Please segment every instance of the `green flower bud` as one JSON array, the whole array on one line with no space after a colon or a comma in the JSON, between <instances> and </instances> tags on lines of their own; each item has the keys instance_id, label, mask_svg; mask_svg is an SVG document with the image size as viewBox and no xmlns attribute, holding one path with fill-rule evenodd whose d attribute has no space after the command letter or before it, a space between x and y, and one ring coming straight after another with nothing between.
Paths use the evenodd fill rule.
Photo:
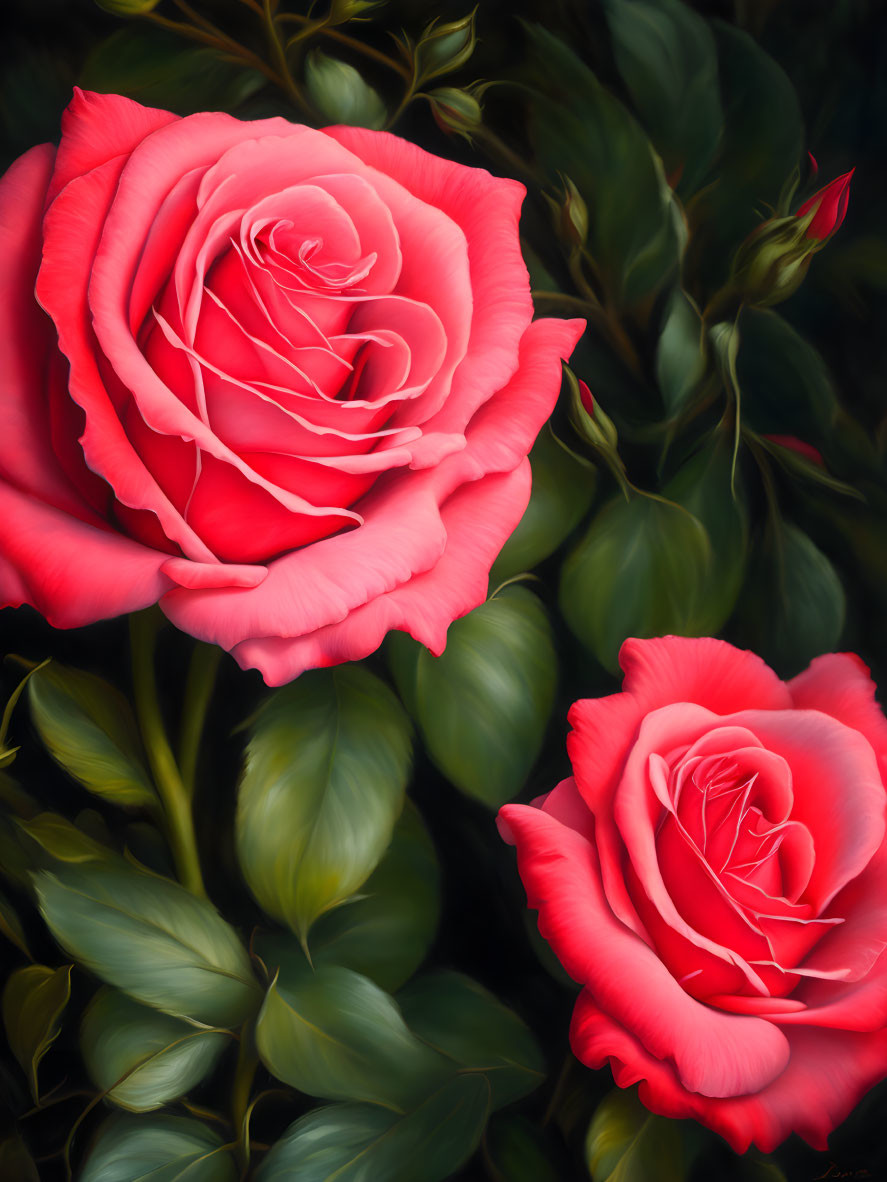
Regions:
<instances>
[{"instance_id":1,"label":"green flower bud","mask_svg":"<svg viewBox=\"0 0 887 1182\"><path fill-rule=\"evenodd\" d=\"M149 13L157 6L160 0L96 0L97 5L102 9L116 16L128 17L142 15Z\"/></svg>"},{"instance_id":2,"label":"green flower bud","mask_svg":"<svg viewBox=\"0 0 887 1182\"><path fill-rule=\"evenodd\" d=\"M561 174L564 188L563 195L557 200L545 194L544 195L554 214L555 228L561 240L573 248L581 248L586 242L589 224L588 210L584 200L569 176Z\"/></svg>"},{"instance_id":3,"label":"green flower bud","mask_svg":"<svg viewBox=\"0 0 887 1182\"><path fill-rule=\"evenodd\" d=\"M387 118L387 110L379 94L367 84L356 69L315 49L308 55L305 68L305 85L309 99L322 115L333 122L376 129L382 128Z\"/></svg>"},{"instance_id":4,"label":"green flower bud","mask_svg":"<svg viewBox=\"0 0 887 1182\"><path fill-rule=\"evenodd\" d=\"M751 234L740 246L734 259L729 289L744 302L760 306L771 306L785 300L797 290L806 274L818 244L806 235L813 216L813 212L801 217L794 216L770 219Z\"/></svg>"},{"instance_id":5,"label":"green flower bud","mask_svg":"<svg viewBox=\"0 0 887 1182\"><path fill-rule=\"evenodd\" d=\"M605 457L612 459L617 457L618 434L612 421L593 397L586 383L578 378L568 366L564 366L564 373L570 396L570 421L579 436Z\"/></svg>"},{"instance_id":6,"label":"green flower bud","mask_svg":"<svg viewBox=\"0 0 887 1182\"><path fill-rule=\"evenodd\" d=\"M482 124L482 109L477 97L469 90L462 90L450 87L441 87L430 91L427 95L435 121L445 134L459 134L471 143L472 133Z\"/></svg>"},{"instance_id":7,"label":"green flower bud","mask_svg":"<svg viewBox=\"0 0 887 1182\"><path fill-rule=\"evenodd\" d=\"M384 0L332 0L327 22L331 26L341 25L352 19L359 17L364 12L380 7Z\"/></svg>"},{"instance_id":8,"label":"green flower bud","mask_svg":"<svg viewBox=\"0 0 887 1182\"><path fill-rule=\"evenodd\" d=\"M415 49L415 68L417 85L442 74L457 70L469 60L476 45L475 21L476 7L469 15L459 20L438 25L433 22L426 28Z\"/></svg>"}]
</instances>

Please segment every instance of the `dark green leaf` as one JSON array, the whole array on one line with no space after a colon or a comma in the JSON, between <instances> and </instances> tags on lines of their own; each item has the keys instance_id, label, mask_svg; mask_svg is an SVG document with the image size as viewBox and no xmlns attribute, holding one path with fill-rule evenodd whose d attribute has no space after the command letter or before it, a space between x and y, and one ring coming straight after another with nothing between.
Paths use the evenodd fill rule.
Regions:
<instances>
[{"instance_id":1,"label":"dark green leaf","mask_svg":"<svg viewBox=\"0 0 887 1182\"><path fill-rule=\"evenodd\" d=\"M540 434L530 454L533 481L530 502L521 520L501 551L490 573L490 587L495 588L518 573L529 571L554 552L585 515L594 496L597 474L591 463L583 463L564 448L546 425Z\"/></svg>"},{"instance_id":2,"label":"dark green leaf","mask_svg":"<svg viewBox=\"0 0 887 1182\"><path fill-rule=\"evenodd\" d=\"M483 1075L457 1076L402 1116L383 1108L365 1104L344 1104L319 1108L299 1119L273 1148L257 1173L257 1182L333 1182L444 1182L476 1149L488 1114L489 1087Z\"/></svg>"},{"instance_id":3,"label":"dark green leaf","mask_svg":"<svg viewBox=\"0 0 887 1182\"><path fill-rule=\"evenodd\" d=\"M681 506L701 521L709 537L713 556L706 588L701 596L695 620L696 629L700 635L715 635L720 631L735 607L745 574L748 548L748 525L742 487L738 472L733 476L733 441L730 433L719 431L685 462L663 490L665 496Z\"/></svg>"},{"instance_id":4,"label":"dark green leaf","mask_svg":"<svg viewBox=\"0 0 887 1182\"><path fill-rule=\"evenodd\" d=\"M437 658L401 631L390 634L388 653L398 690L419 725L429 756L449 780L464 792L495 808L520 790L538 755L553 703L557 674L556 657L550 623L541 602L524 587L511 584L472 612L450 625L445 652Z\"/></svg>"},{"instance_id":5,"label":"dark green leaf","mask_svg":"<svg viewBox=\"0 0 887 1182\"><path fill-rule=\"evenodd\" d=\"M719 89L717 55L714 38L706 21L680 0L603 0L617 66L627 86L636 109L669 174L677 174L679 192L692 195L703 180L717 150L723 121Z\"/></svg>"},{"instance_id":6,"label":"dark green leaf","mask_svg":"<svg viewBox=\"0 0 887 1182\"><path fill-rule=\"evenodd\" d=\"M53 663L34 673L28 684L28 694L33 720L51 755L68 773L89 790L117 804L135 807L150 807L156 804L156 795L146 768L136 725L129 703L117 689L97 676Z\"/></svg>"},{"instance_id":7,"label":"dark green leaf","mask_svg":"<svg viewBox=\"0 0 887 1182\"><path fill-rule=\"evenodd\" d=\"M806 534L791 524L781 522L768 527L753 553L738 613L742 628L742 638L783 676L791 676L802 670L815 656L836 649L843 628L845 613L845 595L840 581L831 562Z\"/></svg>"},{"instance_id":8,"label":"dark green leaf","mask_svg":"<svg viewBox=\"0 0 887 1182\"><path fill-rule=\"evenodd\" d=\"M21 1138L15 1134L11 1134L0 1140L0 1177L18 1182L40 1182L40 1177L35 1162Z\"/></svg>"},{"instance_id":9,"label":"dark green leaf","mask_svg":"<svg viewBox=\"0 0 887 1182\"><path fill-rule=\"evenodd\" d=\"M240 1024L260 1000L248 957L236 934L208 901L197 897L175 883L128 867L91 863L34 875L34 883L40 909L55 939L80 963L136 1000L160 1010L212 1026L226 1027Z\"/></svg>"},{"instance_id":10,"label":"dark green leaf","mask_svg":"<svg viewBox=\"0 0 887 1182\"><path fill-rule=\"evenodd\" d=\"M524 1096L541 1084L545 1077L545 1064L536 1040L524 1022L477 982L457 972L441 971L419 977L400 991L397 998L409 1028L424 1041L463 1068L484 1071L490 1083L492 1108L496 1109Z\"/></svg>"},{"instance_id":11,"label":"dark green leaf","mask_svg":"<svg viewBox=\"0 0 887 1182\"><path fill-rule=\"evenodd\" d=\"M564 1176L554 1152L544 1132L521 1115L500 1115L491 1120L486 1133L486 1142L488 1154L496 1172L494 1176L500 1182L561 1182Z\"/></svg>"},{"instance_id":12,"label":"dark green leaf","mask_svg":"<svg viewBox=\"0 0 887 1182\"><path fill-rule=\"evenodd\" d=\"M236 825L239 861L248 885L265 912L287 923L304 942L311 924L326 911L345 901L362 886L383 855L402 807L411 758L411 726L395 696L384 683L356 663L334 669L313 671L274 693L265 702L252 726L239 793Z\"/></svg>"},{"instance_id":13,"label":"dark green leaf","mask_svg":"<svg viewBox=\"0 0 887 1182\"><path fill-rule=\"evenodd\" d=\"M80 1035L81 1047L86 1068L95 1085L115 1103L134 1112L147 1112L186 1094L212 1069L228 1042L226 1034L204 1029L139 1004L118 991L106 988L99 991L84 1014Z\"/></svg>"},{"instance_id":14,"label":"dark green leaf","mask_svg":"<svg viewBox=\"0 0 887 1182\"><path fill-rule=\"evenodd\" d=\"M87 59L79 79L79 85L85 89L128 96L145 105L169 109L181 115L210 110L232 111L266 83L261 73L224 59L214 49L200 47L161 29L136 25L118 30L96 46Z\"/></svg>"},{"instance_id":15,"label":"dark green leaf","mask_svg":"<svg viewBox=\"0 0 887 1182\"><path fill-rule=\"evenodd\" d=\"M355 900L349 901L320 917L310 931L309 946L313 964L337 964L363 974L390 993L400 987L420 965L435 934L440 910L440 873L434 848L416 807L408 800L394 831L391 845ZM258 939L257 948L272 975L279 967L286 982L286 966L302 967L306 958L298 942L291 936L280 935Z\"/></svg>"},{"instance_id":16,"label":"dark green leaf","mask_svg":"<svg viewBox=\"0 0 887 1182\"><path fill-rule=\"evenodd\" d=\"M326 55L317 48L308 54L305 67L305 84L309 100L327 120L333 123L378 129L383 127L387 119L387 110L378 92L369 85L352 65Z\"/></svg>"},{"instance_id":17,"label":"dark green leaf","mask_svg":"<svg viewBox=\"0 0 887 1182\"><path fill-rule=\"evenodd\" d=\"M699 311L688 295L677 287L671 295L666 311L656 353L656 371L658 384L669 418L673 418L687 407L705 375L707 367L707 352L704 328Z\"/></svg>"},{"instance_id":18,"label":"dark green leaf","mask_svg":"<svg viewBox=\"0 0 887 1182\"><path fill-rule=\"evenodd\" d=\"M592 255L605 278L608 290L617 305L633 305L653 294L676 272L687 237L682 215L667 184L659 160L636 120L598 81L590 69L561 41L539 25L529 25L532 68L528 79L539 91L530 101L530 119L535 151L554 184L561 172L570 177L588 206L590 220L588 244Z\"/></svg>"},{"instance_id":19,"label":"dark green leaf","mask_svg":"<svg viewBox=\"0 0 887 1182\"><path fill-rule=\"evenodd\" d=\"M37 1071L40 1062L59 1033L61 1016L70 998L71 985L70 978L72 966L68 965L54 970L46 966L34 964L18 969L10 975L5 986L2 1003L3 1019L10 1048L27 1076L31 1092L36 1103L39 1097Z\"/></svg>"},{"instance_id":20,"label":"dark green leaf","mask_svg":"<svg viewBox=\"0 0 887 1182\"><path fill-rule=\"evenodd\" d=\"M0 892L0 932L22 952L29 960L33 959L19 918L12 903Z\"/></svg>"},{"instance_id":21,"label":"dark green leaf","mask_svg":"<svg viewBox=\"0 0 887 1182\"><path fill-rule=\"evenodd\" d=\"M700 635L699 623L712 561L711 544L699 519L673 503L645 495L634 495L629 502L620 497L611 501L594 519L589 531L563 565L560 592L561 611L570 627L606 668L617 672L619 647L627 637L648 637L666 634Z\"/></svg>"},{"instance_id":22,"label":"dark green leaf","mask_svg":"<svg viewBox=\"0 0 887 1182\"><path fill-rule=\"evenodd\" d=\"M403 1111L417 1095L425 1094L447 1071L447 1063L409 1031L394 1000L361 974L336 966L319 966L315 973L307 966L299 973L289 971L284 984L279 978L270 986L256 1024L256 1044L264 1064L275 1076L304 1093L325 1098L367 1101Z\"/></svg>"},{"instance_id":23,"label":"dark green leaf","mask_svg":"<svg viewBox=\"0 0 887 1182\"><path fill-rule=\"evenodd\" d=\"M837 415L838 405L830 377L820 354L774 311L748 308L742 312L739 324L740 339L737 360L737 371L742 397L743 416L747 423L760 433L799 435L807 441L815 441L828 436Z\"/></svg>"},{"instance_id":24,"label":"dark green leaf","mask_svg":"<svg viewBox=\"0 0 887 1182\"><path fill-rule=\"evenodd\" d=\"M593 1182L649 1182L654 1176L657 1182L682 1182L686 1175L683 1165L681 1143L676 1123L652 1114L642 1106L635 1092L616 1089L603 1100L596 1110L588 1130L585 1147L587 1163Z\"/></svg>"},{"instance_id":25,"label":"dark green leaf","mask_svg":"<svg viewBox=\"0 0 887 1182\"><path fill-rule=\"evenodd\" d=\"M217 1133L196 1120L173 1116L138 1117L117 1115L105 1122L78 1178L78 1182L154 1182L236 1182L238 1172L228 1150Z\"/></svg>"}]
</instances>

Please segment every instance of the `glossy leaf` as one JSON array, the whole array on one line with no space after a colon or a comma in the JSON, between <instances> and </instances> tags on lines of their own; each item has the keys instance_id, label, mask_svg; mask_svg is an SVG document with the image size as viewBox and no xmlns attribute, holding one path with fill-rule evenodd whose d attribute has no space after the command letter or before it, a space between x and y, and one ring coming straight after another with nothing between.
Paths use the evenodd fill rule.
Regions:
<instances>
[{"instance_id":1,"label":"glossy leaf","mask_svg":"<svg viewBox=\"0 0 887 1182\"><path fill-rule=\"evenodd\" d=\"M609 1094L596 1109L587 1133L585 1148L587 1165L593 1182L646 1182L655 1177L658 1182L682 1182L686 1175L683 1167L680 1137L676 1123L651 1113L643 1107L634 1091L617 1089Z\"/></svg>"},{"instance_id":2,"label":"glossy leaf","mask_svg":"<svg viewBox=\"0 0 887 1182\"><path fill-rule=\"evenodd\" d=\"M376 1182L444 1182L471 1156L478 1144L488 1115L489 1087L483 1075L459 1075L426 1097L419 1098L408 1113L401 1115L381 1107L365 1104L346 1104L320 1107L298 1120L272 1149L257 1173L257 1182L288 1182L295 1177L301 1182Z\"/></svg>"},{"instance_id":3,"label":"glossy leaf","mask_svg":"<svg viewBox=\"0 0 887 1182\"><path fill-rule=\"evenodd\" d=\"M437 658L401 631L390 634L388 656L398 689L419 727L428 753L441 772L460 790L494 808L518 793L537 758L553 704L557 674L556 656L549 619L539 599L522 586L510 584L472 612L450 625L445 652Z\"/></svg>"},{"instance_id":4,"label":"glossy leaf","mask_svg":"<svg viewBox=\"0 0 887 1182\"><path fill-rule=\"evenodd\" d=\"M197 897L175 883L122 865L87 864L34 875L34 883L40 909L54 937L77 961L136 1000L170 1014L218 1027L236 1026L255 1009L260 999L247 954L235 932L208 901Z\"/></svg>"},{"instance_id":5,"label":"glossy leaf","mask_svg":"<svg viewBox=\"0 0 887 1182\"><path fill-rule=\"evenodd\" d=\"M143 1182L150 1177L150 1182L236 1182L238 1172L229 1151L218 1134L197 1120L174 1116L135 1117L121 1114L111 1118L103 1125L78 1177L78 1182Z\"/></svg>"},{"instance_id":6,"label":"glossy leaf","mask_svg":"<svg viewBox=\"0 0 887 1182\"><path fill-rule=\"evenodd\" d=\"M51 755L70 775L90 791L117 804L134 807L150 807L156 804L156 795L146 768L137 728L129 703L116 688L95 675L53 663L33 674L28 684L28 695L33 720Z\"/></svg>"},{"instance_id":7,"label":"glossy leaf","mask_svg":"<svg viewBox=\"0 0 887 1182\"><path fill-rule=\"evenodd\" d=\"M19 828L53 860L71 864L107 861L115 857L114 852L92 838L59 814L44 812L30 819L17 822Z\"/></svg>"},{"instance_id":8,"label":"glossy leaf","mask_svg":"<svg viewBox=\"0 0 887 1182\"><path fill-rule=\"evenodd\" d=\"M463 1068L484 1071L490 1083L492 1108L496 1109L524 1096L541 1084L545 1077L545 1063L533 1034L519 1017L479 984L463 974L451 971L440 971L418 977L399 992L397 999L409 1028L425 1042Z\"/></svg>"},{"instance_id":9,"label":"glossy leaf","mask_svg":"<svg viewBox=\"0 0 887 1182\"><path fill-rule=\"evenodd\" d=\"M305 66L305 85L308 98L323 116L331 122L381 130L387 119L387 109L378 92L368 84L353 66L315 49L308 54Z\"/></svg>"},{"instance_id":10,"label":"glossy leaf","mask_svg":"<svg viewBox=\"0 0 887 1182\"><path fill-rule=\"evenodd\" d=\"M742 629L742 639L772 665L781 676L791 676L801 671L816 656L836 649L843 629L846 605L843 587L831 562L805 533L790 523L782 522L768 528L754 550L740 601L739 617Z\"/></svg>"},{"instance_id":11,"label":"glossy leaf","mask_svg":"<svg viewBox=\"0 0 887 1182\"><path fill-rule=\"evenodd\" d=\"M34 964L18 969L9 976L3 994L2 1005L3 1019L9 1046L26 1075L35 1102L39 1096L37 1072L40 1062L59 1033L61 1017L70 999L71 985L70 976L72 966L68 965L55 970L43 965Z\"/></svg>"},{"instance_id":12,"label":"glossy leaf","mask_svg":"<svg viewBox=\"0 0 887 1182\"><path fill-rule=\"evenodd\" d=\"M0 932L24 954L29 960L33 960L21 922L13 904L0 892Z\"/></svg>"},{"instance_id":13,"label":"glossy leaf","mask_svg":"<svg viewBox=\"0 0 887 1182\"><path fill-rule=\"evenodd\" d=\"M363 974L390 993L400 987L419 967L435 934L440 911L440 872L433 844L415 806L408 800L396 826L390 847L356 899L347 902L320 917L311 930L308 944L313 965L337 964ZM279 935L257 939L257 949L272 976L280 967L285 983L288 966L299 972L306 962L305 954L293 936Z\"/></svg>"},{"instance_id":14,"label":"glossy leaf","mask_svg":"<svg viewBox=\"0 0 887 1182\"><path fill-rule=\"evenodd\" d=\"M666 634L699 635L704 596L712 561L711 544L699 519L673 503L637 494L629 502L620 497L609 502L594 519L588 532L563 565L560 589L560 608L570 628L608 670L618 671L618 650L626 637L648 637Z\"/></svg>"},{"instance_id":15,"label":"glossy leaf","mask_svg":"<svg viewBox=\"0 0 887 1182\"><path fill-rule=\"evenodd\" d=\"M447 1063L410 1033L395 1002L367 978L338 966L319 966L314 973L307 965L301 973L289 972L285 981L272 981L256 1023L256 1044L264 1064L276 1077L307 1094L325 1098L368 1101L403 1111L417 1095L425 1094L447 1071Z\"/></svg>"},{"instance_id":16,"label":"glossy leaf","mask_svg":"<svg viewBox=\"0 0 887 1182\"><path fill-rule=\"evenodd\" d=\"M685 462L663 489L663 494L701 521L707 532L713 556L705 589L700 599L695 620L696 629L700 635L717 635L730 616L737 602L746 570L748 551L748 524L742 483L738 471L734 473L732 432L719 431Z\"/></svg>"},{"instance_id":17,"label":"glossy leaf","mask_svg":"<svg viewBox=\"0 0 887 1182\"><path fill-rule=\"evenodd\" d=\"M80 1029L80 1044L86 1068L94 1084L119 1106L138 1113L153 1110L188 1093L214 1066L229 1040L225 1034L203 1029L137 1003L118 991L106 988L99 991L85 1012Z\"/></svg>"},{"instance_id":18,"label":"glossy leaf","mask_svg":"<svg viewBox=\"0 0 887 1182\"><path fill-rule=\"evenodd\" d=\"M538 90L529 101L530 123L535 152L554 183L561 172L570 176L590 211L588 244L592 256L603 273L612 299L619 305L633 305L653 294L676 272L686 240L686 228L664 176L660 162L644 132L626 108L601 85L593 73L570 48L540 25L527 25L532 66L527 80Z\"/></svg>"},{"instance_id":19,"label":"glossy leaf","mask_svg":"<svg viewBox=\"0 0 887 1182\"><path fill-rule=\"evenodd\" d=\"M789 325L778 313L762 309L748 308L743 311L739 324L740 343L736 362L745 420L757 431L766 434L798 434L814 442L829 435L838 412L838 404L829 373L819 352Z\"/></svg>"},{"instance_id":20,"label":"glossy leaf","mask_svg":"<svg viewBox=\"0 0 887 1182\"><path fill-rule=\"evenodd\" d=\"M84 89L125 95L147 105L171 110L181 115L214 110L232 111L266 83L262 74L225 59L211 48L200 47L162 29L135 25L117 30L94 48L85 62L78 83Z\"/></svg>"},{"instance_id":21,"label":"glossy leaf","mask_svg":"<svg viewBox=\"0 0 887 1182\"><path fill-rule=\"evenodd\" d=\"M656 371L658 384L669 418L674 418L689 405L707 371L707 350L703 323L698 309L688 295L677 287L669 299L656 352Z\"/></svg>"},{"instance_id":22,"label":"glossy leaf","mask_svg":"<svg viewBox=\"0 0 887 1182\"><path fill-rule=\"evenodd\" d=\"M326 911L345 901L363 885L386 849L403 803L411 756L411 725L391 689L360 665L354 664L311 672L269 696L252 725L239 792L236 825L239 862L248 885L265 912L287 923L304 942L311 924Z\"/></svg>"},{"instance_id":23,"label":"glossy leaf","mask_svg":"<svg viewBox=\"0 0 887 1182\"><path fill-rule=\"evenodd\" d=\"M586 514L593 498L597 481L596 469L588 462L583 463L558 442L548 427L544 427L530 454L532 473L532 491L529 503L521 520L501 551L490 573L490 587L494 589L515 575L532 569L557 549Z\"/></svg>"},{"instance_id":24,"label":"glossy leaf","mask_svg":"<svg viewBox=\"0 0 887 1182\"><path fill-rule=\"evenodd\" d=\"M691 194L699 187L717 151L723 119L720 97L715 40L707 22L681 0L604 0L604 9L609 26L616 64L628 89L639 116L669 174L676 176L676 186L681 193Z\"/></svg>"}]
</instances>

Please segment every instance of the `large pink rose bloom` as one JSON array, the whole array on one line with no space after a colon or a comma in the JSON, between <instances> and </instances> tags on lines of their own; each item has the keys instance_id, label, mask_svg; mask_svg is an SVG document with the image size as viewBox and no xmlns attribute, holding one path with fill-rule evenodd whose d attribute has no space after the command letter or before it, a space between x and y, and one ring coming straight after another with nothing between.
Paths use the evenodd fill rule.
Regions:
<instances>
[{"instance_id":1,"label":"large pink rose bloom","mask_svg":"<svg viewBox=\"0 0 887 1182\"><path fill-rule=\"evenodd\" d=\"M533 806L506 805L500 815L503 834L517 845L519 870L542 932L570 974L584 986L575 1007L570 1039L576 1055L591 1068L609 1065L622 1088L640 1082L640 1098L649 1109L670 1117L693 1117L721 1134L741 1153L753 1142L769 1152L793 1131L823 1150L829 1133L887 1071L887 845L885 839L887 728L865 665L849 653L822 656L794 680L784 684L760 659L716 639L626 640L619 659L626 674L622 693L573 705L568 746L574 774Z\"/></svg>"},{"instance_id":2,"label":"large pink rose bloom","mask_svg":"<svg viewBox=\"0 0 887 1182\"><path fill-rule=\"evenodd\" d=\"M489 567L527 505L530 481L527 453L556 400L562 367L584 326L582 321L532 320L533 309L517 229L523 186L431 155L392 135L341 126L318 131L277 119L243 122L215 112L182 118L114 96L77 92L64 117L61 145L36 147L12 165L0 186L0 601L34 606L57 627L74 627L159 602L166 615L185 631L230 650L242 665L259 667L270 684L284 683L304 669L367 656L390 628L406 630L440 653L449 623L484 600Z\"/></svg>"}]
</instances>

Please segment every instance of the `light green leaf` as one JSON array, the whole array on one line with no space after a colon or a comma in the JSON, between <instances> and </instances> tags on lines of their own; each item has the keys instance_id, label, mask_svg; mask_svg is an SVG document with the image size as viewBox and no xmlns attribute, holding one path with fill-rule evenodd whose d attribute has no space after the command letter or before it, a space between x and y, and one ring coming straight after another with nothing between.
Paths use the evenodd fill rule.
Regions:
<instances>
[{"instance_id":1,"label":"light green leaf","mask_svg":"<svg viewBox=\"0 0 887 1182\"><path fill-rule=\"evenodd\" d=\"M35 1103L39 1098L37 1071L40 1062L59 1033L61 1016L70 998L71 985L70 978L72 966L68 965L54 970L46 966L34 964L18 969L9 976L3 993L2 1008L4 1024L10 1048L26 1075Z\"/></svg>"},{"instance_id":2,"label":"light green leaf","mask_svg":"<svg viewBox=\"0 0 887 1182\"><path fill-rule=\"evenodd\" d=\"M336 1182L444 1182L471 1156L478 1144L488 1115L489 1087L483 1075L463 1075L451 1080L434 1093L422 1099L404 1116L369 1104L346 1104L320 1107L298 1120L272 1149L258 1171L257 1182Z\"/></svg>"},{"instance_id":3,"label":"light green leaf","mask_svg":"<svg viewBox=\"0 0 887 1182\"><path fill-rule=\"evenodd\" d=\"M97 676L53 663L34 673L28 684L28 694L33 721L53 758L75 779L90 791L119 805L149 808L156 804L156 794L147 771L135 721L129 703L117 689Z\"/></svg>"},{"instance_id":4,"label":"light green leaf","mask_svg":"<svg viewBox=\"0 0 887 1182\"><path fill-rule=\"evenodd\" d=\"M229 1040L225 1034L200 1028L139 1004L116 990L105 988L99 991L85 1012L81 1025L80 1042L86 1068L95 1085L113 1102L130 1111L147 1112L184 1095L211 1071Z\"/></svg>"},{"instance_id":5,"label":"light green leaf","mask_svg":"<svg viewBox=\"0 0 887 1182\"><path fill-rule=\"evenodd\" d=\"M597 472L592 464L580 462L557 441L549 427L544 426L530 454L532 473L532 492L528 506L520 522L503 547L490 573L490 585L493 589L519 573L531 570L557 549L586 514L593 498L597 481Z\"/></svg>"},{"instance_id":6,"label":"light green leaf","mask_svg":"<svg viewBox=\"0 0 887 1182\"><path fill-rule=\"evenodd\" d=\"M312 923L326 911L345 901L363 885L389 844L394 825L402 809L411 756L411 727L391 689L360 665L352 664L333 669L311 671L267 698L252 725L239 792L236 824L239 861L248 885L265 912L287 923L303 942Z\"/></svg>"},{"instance_id":7,"label":"light green leaf","mask_svg":"<svg viewBox=\"0 0 887 1182\"><path fill-rule=\"evenodd\" d=\"M28 820L17 821L18 827L54 860L69 863L80 863L106 861L116 858L114 852L92 838L59 814L44 812Z\"/></svg>"},{"instance_id":8,"label":"light green leaf","mask_svg":"<svg viewBox=\"0 0 887 1182\"><path fill-rule=\"evenodd\" d=\"M319 966L314 973L307 965L300 973L289 971L285 981L272 982L256 1023L256 1046L266 1067L280 1079L307 1094L330 1099L361 1100L404 1111L417 1095L425 1094L435 1082L448 1073L446 1061L410 1033L393 999L365 977L338 966Z\"/></svg>"},{"instance_id":9,"label":"light green leaf","mask_svg":"<svg viewBox=\"0 0 887 1182\"><path fill-rule=\"evenodd\" d=\"M218 1134L197 1120L172 1116L137 1117L119 1114L104 1123L78 1177L78 1182L215 1182L236 1182L238 1172L229 1151Z\"/></svg>"},{"instance_id":10,"label":"light green leaf","mask_svg":"<svg viewBox=\"0 0 887 1182\"><path fill-rule=\"evenodd\" d=\"M444 654L436 658L404 633L394 632L389 637L388 656L397 687L421 731L428 754L445 776L462 791L493 808L515 795L523 785L539 753L553 704L557 675L556 655L549 619L539 599L523 587L511 583L472 612L450 625Z\"/></svg>"},{"instance_id":11,"label":"light green leaf","mask_svg":"<svg viewBox=\"0 0 887 1182\"><path fill-rule=\"evenodd\" d=\"M92 863L34 875L34 884L40 909L54 937L77 961L136 1000L170 1014L216 1027L237 1026L255 1009L260 999L248 957L237 935L209 902L197 897L175 883L126 867Z\"/></svg>"},{"instance_id":12,"label":"light green leaf","mask_svg":"<svg viewBox=\"0 0 887 1182\"><path fill-rule=\"evenodd\" d=\"M673 503L645 495L635 495L628 501L618 497L607 504L593 521L588 532L563 565L560 589L560 608L571 629L607 669L617 672L619 647L628 636L644 638L666 634L699 635L704 597L712 561L711 546L703 524L694 516Z\"/></svg>"},{"instance_id":13,"label":"light green leaf","mask_svg":"<svg viewBox=\"0 0 887 1182\"><path fill-rule=\"evenodd\" d=\"M408 800L395 828L391 845L356 899L347 902L320 917L311 930L308 947L314 965L337 964L365 975L388 992L398 989L420 965L435 934L440 910L440 873L433 845L416 807ZM296 940L288 934L257 938L257 949L272 975L280 967L285 982L287 965L301 969L306 963L305 954Z\"/></svg>"},{"instance_id":14,"label":"light green leaf","mask_svg":"<svg viewBox=\"0 0 887 1182\"><path fill-rule=\"evenodd\" d=\"M305 84L308 98L321 114L332 122L380 130L385 125L388 113L385 104L376 90L369 86L357 70L351 65L327 55L315 48L308 55L305 66Z\"/></svg>"},{"instance_id":15,"label":"light green leaf","mask_svg":"<svg viewBox=\"0 0 887 1182\"><path fill-rule=\"evenodd\" d=\"M640 1104L635 1092L616 1089L607 1096L596 1109L587 1133L585 1148L587 1165L593 1182L648 1182L655 1177L657 1182L682 1182L686 1176L683 1166L681 1143L677 1125L673 1122L652 1114Z\"/></svg>"},{"instance_id":16,"label":"light green leaf","mask_svg":"<svg viewBox=\"0 0 887 1182\"><path fill-rule=\"evenodd\" d=\"M522 1097L540 1085L545 1077L545 1063L534 1036L522 1020L477 982L457 972L441 971L418 977L399 992L397 999L409 1028L424 1041L463 1068L484 1071L490 1083L492 1108L496 1109Z\"/></svg>"}]
</instances>

